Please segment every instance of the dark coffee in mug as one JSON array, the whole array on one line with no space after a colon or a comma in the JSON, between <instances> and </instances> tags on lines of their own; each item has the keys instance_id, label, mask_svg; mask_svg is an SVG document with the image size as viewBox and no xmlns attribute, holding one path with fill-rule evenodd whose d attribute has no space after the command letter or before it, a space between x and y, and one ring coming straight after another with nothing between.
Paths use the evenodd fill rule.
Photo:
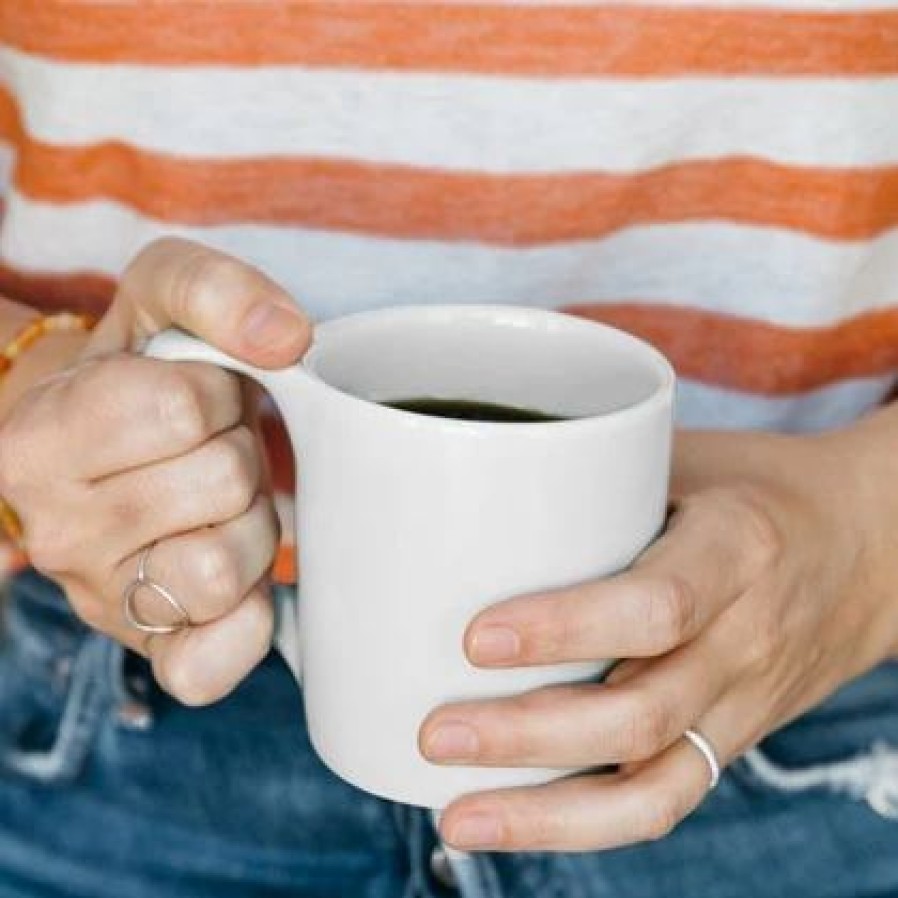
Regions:
<instances>
[{"instance_id":1,"label":"dark coffee in mug","mask_svg":"<svg viewBox=\"0 0 898 898\"><path fill-rule=\"evenodd\" d=\"M564 420L564 418L535 410L499 404L470 400L418 397L381 402L381 404L401 410L431 416L473 421L507 423L543 423Z\"/></svg>"}]
</instances>

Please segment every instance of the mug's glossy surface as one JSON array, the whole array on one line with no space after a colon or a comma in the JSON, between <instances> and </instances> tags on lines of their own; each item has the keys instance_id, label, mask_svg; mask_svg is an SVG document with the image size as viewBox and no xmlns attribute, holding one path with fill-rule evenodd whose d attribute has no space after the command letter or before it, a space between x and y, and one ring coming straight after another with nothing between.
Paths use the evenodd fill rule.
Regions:
<instances>
[{"instance_id":1,"label":"mug's glossy surface","mask_svg":"<svg viewBox=\"0 0 898 898\"><path fill-rule=\"evenodd\" d=\"M334 771L360 788L400 802L442 808L461 793L548 781L566 770L436 767L418 752L418 728L430 710L447 701L509 695L544 685L598 676L607 662L500 671L476 670L461 650L465 626L478 611L506 597L606 575L627 566L660 530L666 508L675 375L663 357L647 344L614 329L566 315L526 308L460 306L396 308L358 314L318 325L313 346L300 365L276 372L253 369L180 332L168 331L153 338L146 352L161 358L208 361L255 377L271 392L287 423L296 451L300 485L297 540L302 574L298 633L309 732L316 749ZM415 394L537 408L570 420L547 423L507 424L422 416L377 403Z\"/></svg>"}]
</instances>

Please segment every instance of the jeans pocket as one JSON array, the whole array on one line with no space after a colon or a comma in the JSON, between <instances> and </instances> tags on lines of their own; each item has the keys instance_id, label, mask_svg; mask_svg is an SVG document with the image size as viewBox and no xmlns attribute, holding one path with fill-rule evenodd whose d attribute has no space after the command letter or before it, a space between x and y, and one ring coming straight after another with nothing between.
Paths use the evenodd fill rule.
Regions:
<instances>
[{"instance_id":1,"label":"jeans pocket","mask_svg":"<svg viewBox=\"0 0 898 898\"><path fill-rule=\"evenodd\" d=\"M0 767L0 771L47 783L71 781L83 770L89 750L111 696L109 675L120 661L120 649L104 637L89 631L71 612L59 587L32 571L27 571L10 582L3 608L4 614L3 641L0 647Z\"/></svg>"},{"instance_id":2,"label":"jeans pocket","mask_svg":"<svg viewBox=\"0 0 898 898\"><path fill-rule=\"evenodd\" d=\"M821 705L770 736L731 765L730 774L749 790L762 792L773 798L787 799L810 791L823 790L864 802L881 817L898 821L898 664L883 665L845 687Z\"/></svg>"}]
</instances>

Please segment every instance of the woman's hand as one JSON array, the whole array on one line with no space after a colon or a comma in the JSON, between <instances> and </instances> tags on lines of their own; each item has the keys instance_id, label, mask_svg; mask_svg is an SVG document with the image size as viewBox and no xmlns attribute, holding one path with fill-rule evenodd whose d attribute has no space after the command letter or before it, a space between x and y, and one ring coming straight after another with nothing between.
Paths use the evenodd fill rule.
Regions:
<instances>
[{"instance_id":1,"label":"woman's hand","mask_svg":"<svg viewBox=\"0 0 898 898\"><path fill-rule=\"evenodd\" d=\"M772 731L818 703L842 684L895 653L898 639L898 569L893 545L898 524L898 457L894 452L898 415L890 408L851 429L822 437L791 437L757 434L680 434L675 455L673 489L677 509L667 532L626 574L550 593L510 599L481 613L467 629L465 649L472 663L484 667L511 667L590 659L629 658L613 671L608 683L548 688L516 698L443 707L432 714L421 729L421 750L433 761L456 764L568 767L622 765L618 774L582 774L541 787L467 795L446 810L440 827L446 840L459 848L502 850L582 850L607 848L664 836L699 804L709 788L709 765L682 735L694 727L712 743L722 764L734 759Z\"/></svg>"},{"instance_id":2,"label":"woman's hand","mask_svg":"<svg viewBox=\"0 0 898 898\"><path fill-rule=\"evenodd\" d=\"M74 365L34 386L15 403L0 425L0 492L22 517L26 549L33 564L62 585L78 615L90 625L149 657L159 683L186 704L204 704L226 695L264 656L270 644L273 616L265 583L280 536L258 437L255 395L232 374L206 364L165 362L128 354L150 335L173 324L188 330L228 353L261 367L292 364L308 346L311 327L288 295L259 272L238 261L184 240L164 239L149 246L128 267L112 305ZM157 542L147 572L182 602L194 625L170 635L148 637L125 624L122 592L134 578L141 550ZM164 624L169 607L144 589L137 598L143 615Z\"/></svg>"}]
</instances>

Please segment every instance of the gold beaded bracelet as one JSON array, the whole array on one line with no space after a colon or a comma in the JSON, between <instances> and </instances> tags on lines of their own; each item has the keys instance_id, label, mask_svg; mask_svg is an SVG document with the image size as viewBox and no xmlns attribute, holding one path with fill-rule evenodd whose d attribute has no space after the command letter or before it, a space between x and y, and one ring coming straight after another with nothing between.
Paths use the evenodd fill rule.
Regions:
<instances>
[{"instance_id":1,"label":"gold beaded bracelet","mask_svg":"<svg viewBox=\"0 0 898 898\"><path fill-rule=\"evenodd\" d=\"M64 312L55 314L41 316L31 321L20 330L0 352L0 378L7 374L17 359L43 337L51 333L89 331L95 326L97 319L93 316L81 313ZM7 501L0 497L0 527L13 542L21 544L23 533L21 521L15 510Z\"/></svg>"}]
</instances>

